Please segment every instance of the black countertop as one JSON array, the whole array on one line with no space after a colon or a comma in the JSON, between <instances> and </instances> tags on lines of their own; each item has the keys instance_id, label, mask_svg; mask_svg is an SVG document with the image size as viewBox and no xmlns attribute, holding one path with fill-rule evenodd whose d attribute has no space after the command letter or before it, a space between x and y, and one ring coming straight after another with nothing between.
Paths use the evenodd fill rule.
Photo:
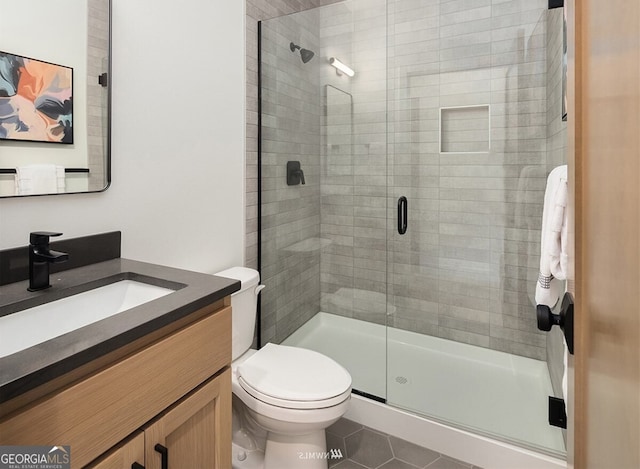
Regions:
<instances>
[{"instance_id":1,"label":"black countertop","mask_svg":"<svg viewBox=\"0 0 640 469\"><path fill-rule=\"evenodd\" d=\"M241 282L225 278L119 258L53 274L50 275L51 288L40 292L27 292L28 281L17 282L0 287L0 316L6 315L109 284L119 280L129 279L177 290L172 293L97 322L7 356L0 358L0 404L134 341L239 290ZM0 341L3 333L0 328Z\"/></svg>"}]
</instances>

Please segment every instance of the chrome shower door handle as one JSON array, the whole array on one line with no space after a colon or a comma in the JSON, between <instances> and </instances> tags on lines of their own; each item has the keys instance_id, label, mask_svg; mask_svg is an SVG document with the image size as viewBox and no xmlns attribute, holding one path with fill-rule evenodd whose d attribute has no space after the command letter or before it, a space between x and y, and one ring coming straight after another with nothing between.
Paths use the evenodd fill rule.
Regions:
<instances>
[{"instance_id":1,"label":"chrome shower door handle","mask_svg":"<svg viewBox=\"0 0 640 469\"><path fill-rule=\"evenodd\" d=\"M402 196L398 199L397 216L397 227L399 235L403 235L406 233L408 225L408 202L406 196Z\"/></svg>"}]
</instances>

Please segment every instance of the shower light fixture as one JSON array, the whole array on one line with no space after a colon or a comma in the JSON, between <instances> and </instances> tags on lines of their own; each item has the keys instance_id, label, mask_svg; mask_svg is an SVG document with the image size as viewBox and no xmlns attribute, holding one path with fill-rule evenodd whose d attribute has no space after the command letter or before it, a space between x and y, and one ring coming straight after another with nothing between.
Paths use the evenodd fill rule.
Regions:
<instances>
[{"instance_id":1,"label":"shower light fixture","mask_svg":"<svg viewBox=\"0 0 640 469\"><path fill-rule=\"evenodd\" d=\"M353 77L355 74L354 70L349 67L336 58L332 57L329 60L330 65L331 65L336 68L338 75L341 72L345 74L350 77Z\"/></svg>"}]
</instances>

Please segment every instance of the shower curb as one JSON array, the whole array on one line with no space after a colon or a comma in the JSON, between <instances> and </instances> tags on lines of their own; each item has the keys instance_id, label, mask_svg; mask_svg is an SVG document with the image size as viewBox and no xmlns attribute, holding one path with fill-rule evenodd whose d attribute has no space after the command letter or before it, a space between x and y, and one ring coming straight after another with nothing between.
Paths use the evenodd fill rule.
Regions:
<instances>
[{"instance_id":1,"label":"shower curb","mask_svg":"<svg viewBox=\"0 0 640 469\"><path fill-rule=\"evenodd\" d=\"M550 456L448 426L356 395L352 395L350 406L344 417L355 422L426 448L481 467L495 469L512 469L516 467L520 469L563 469L567 467L566 461Z\"/></svg>"}]
</instances>

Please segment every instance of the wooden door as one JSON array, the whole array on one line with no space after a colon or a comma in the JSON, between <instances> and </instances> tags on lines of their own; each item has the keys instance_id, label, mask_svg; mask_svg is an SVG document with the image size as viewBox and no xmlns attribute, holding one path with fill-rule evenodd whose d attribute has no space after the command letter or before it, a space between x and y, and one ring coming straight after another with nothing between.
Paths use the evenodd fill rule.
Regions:
<instances>
[{"instance_id":1,"label":"wooden door","mask_svg":"<svg viewBox=\"0 0 640 469\"><path fill-rule=\"evenodd\" d=\"M87 469L134 469L136 462L140 467L144 467L145 449L144 432L138 432L134 437L130 439L121 446L110 452L98 461L87 466Z\"/></svg>"},{"instance_id":2,"label":"wooden door","mask_svg":"<svg viewBox=\"0 0 640 469\"><path fill-rule=\"evenodd\" d=\"M168 410L157 420L145 429L145 468L150 469L162 469L162 456L156 449L159 444L167 449L168 463L169 468L198 468L227 469L231 467L231 384L230 371L228 370L217 377L209 381Z\"/></svg>"},{"instance_id":3,"label":"wooden door","mask_svg":"<svg viewBox=\"0 0 640 469\"><path fill-rule=\"evenodd\" d=\"M575 220L575 274L570 285L576 296L576 356L570 363L575 383L573 388L574 402L569 404L569 457L570 465L578 469L636 469L640 467L640 228L640 2L636 0L568 0L569 52L569 122L570 164Z\"/></svg>"}]
</instances>

